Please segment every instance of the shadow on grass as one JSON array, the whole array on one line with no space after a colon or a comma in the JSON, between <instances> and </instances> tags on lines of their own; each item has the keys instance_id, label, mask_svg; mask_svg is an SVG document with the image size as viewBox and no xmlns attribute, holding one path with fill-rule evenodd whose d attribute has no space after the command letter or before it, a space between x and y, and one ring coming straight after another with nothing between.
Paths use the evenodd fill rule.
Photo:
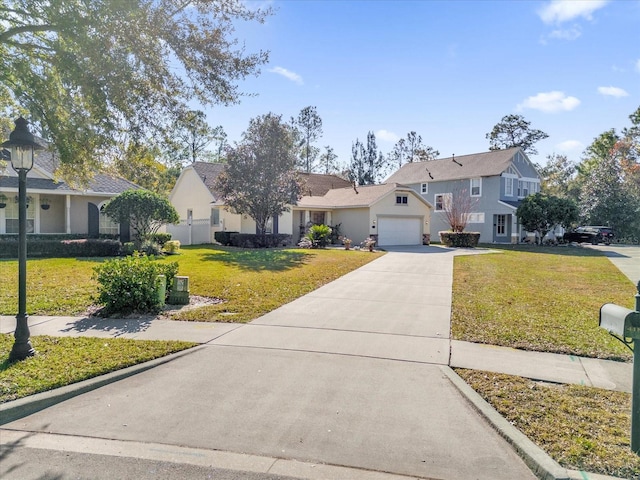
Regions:
<instances>
[{"instance_id":1,"label":"shadow on grass","mask_svg":"<svg viewBox=\"0 0 640 480\"><path fill-rule=\"evenodd\" d=\"M546 254L560 256L583 257L592 257L605 256L604 252L581 246L560 245L556 246L542 246L523 244L482 244L478 247L494 250L498 250L524 252L540 254Z\"/></svg>"},{"instance_id":2,"label":"shadow on grass","mask_svg":"<svg viewBox=\"0 0 640 480\"><path fill-rule=\"evenodd\" d=\"M206 261L227 263L241 269L253 271L283 271L303 266L310 254L305 252L282 249L236 249L228 247L217 249L219 253L202 255L202 260Z\"/></svg>"}]
</instances>

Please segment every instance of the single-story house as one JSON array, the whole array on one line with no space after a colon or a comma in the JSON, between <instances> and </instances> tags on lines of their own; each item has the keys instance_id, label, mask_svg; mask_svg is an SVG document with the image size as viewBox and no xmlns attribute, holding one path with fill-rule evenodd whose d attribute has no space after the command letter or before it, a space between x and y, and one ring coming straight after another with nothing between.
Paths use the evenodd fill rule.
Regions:
<instances>
[{"instance_id":1,"label":"single-story house","mask_svg":"<svg viewBox=\"0 0 640 480\"><path fill-rule=\"evenodd\" d=\"M97 173L85 189L81 190L72 187L65 182L56 180L54 174L56 170L54 156L49 152L45 151L35 155L33 168L27 174L27 194L28 198L27 219L27 233L44 234L74 234L97 238L100 234L111 235L121 235L121 239L126 241L129 237L129 226L122 226L101 213L101 209L110 199L127 190L141 188L125 179L101 173ZM6 167L0 171L0 234L18 234L18 177L8 161Z\"/></svg>"},{"instance_id":2,"label":"single-story house","mask_svg":"<svg viewBox=\"0 0 640 480\"><path fill-rule=\"evenodd\" d=\"M370 236L378 239L378 245L409 244L422 244L428 231L431 208L430 203L410 188L397 184L353 187L350 182L336 175L301 173L304 183L301 199L286 212L271 221L267 232L292 235L292 243L297 243L312 224L339 225L341 234L348 237L357 245ZM213 242L215 231L236 231L242 233L256 233L255 221L246 215L239 215L227 209L214 188L215 180L224 168L224 164L196 162L183 170L169 198L180 215L180 225L167 225L166 230L184 244L199 244Z\"/></svg>"},{"instance_id":3,"label":"single-story house","mask_svg":"<svg viewBox=\"0 0 640 480\"><path fill-rule=\"evenodd\" d=\"M450 229L446 214L446 205L455 195L463 195L470 206L467 217L468 223L465 231L480 233L480 242L489 243L517 243L529 235L518 222L515 213L523 198L540 191L541 179L535 167L521 148L511 148L468 155L454 156L430 161L407 163L388 178L385 182L407 185L435 207L431 218L430 229L431 238L435 240L439 238L438 232Z\"/></svg>"}]
</instances>

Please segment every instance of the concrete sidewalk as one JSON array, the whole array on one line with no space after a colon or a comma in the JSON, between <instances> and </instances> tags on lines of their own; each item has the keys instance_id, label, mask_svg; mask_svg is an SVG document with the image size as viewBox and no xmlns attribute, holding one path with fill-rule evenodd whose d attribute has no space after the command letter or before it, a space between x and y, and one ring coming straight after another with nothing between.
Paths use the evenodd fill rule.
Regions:
<instances>
[{"instance_id":1,"label":"concrete sidewalk","mask_svg":"<svg viewBox=\"0 0 640 480\"><path fill-rule=\"evenodd\" d=\"M453 255L482 251L455 251L434 247L393 252L325 286L246 325L178 322L31 317L31 334L191 340L202 344L196 351L76 397L2 426L2 444L13 441L28 449L60 448L81 455L99 454L193 464L193 458L205 458L209 465L268 475L291 475L297 478L435 478L520 479L535 478L530 469L547 478L601 478L584 472L566 472L498 415L452 372L448 365L507 372L538 379L567 382L624 390L629 365L533 353L453 341L449 337ZM15 319L2 317L0 331L11 332ZM28 478L20 468L5 478ZM14 406L2 405L3 417ZM22 403L52 394L46 393Z\"/></svg>"},{"instance_id":2,"label":"concrete sidewalk","mask_svg":"<svg viewBox=\"0 0 640 480\"><path fill-rule=\"evenodd\" d=\"M379 331L358 332L353 325L353 316L345 316L340 330L336 318L324 317L311 329L300 304L294 302L247 325L229 323L185 322L157 319L149 321L70 317L30 317L30 330L32 335L68 336L109 337L149 340L181 340L204 344L214 343L234 344L234 340L241 332L232 333L235 329L255 327L259 341L245 346L355 355L444 364L454 367L510 374L543 381L582 385L631 393L633 364L577 356L519 350L513 348L451 340L448 346L447 328L436 321L413 323L405 328L413 329L412 335L397 335L400 325L407 317L399 314L399 322L385 324L387 335ZM0 316L0 333L12 333L15 328L15 317ZM363 310L379 308L382 315L392 316L391 305L368 304ZM343 305L356 309L359 302L346 300ZM411 307L403 304L395 314ZM283 326L295 327L301 330L284 330ZM423 343L430 343L432 348L423 349ZM348 350L340 350L345 344L349 345ZM313 305L317 300L308 303Z\"/></svg>"}]
</instances>

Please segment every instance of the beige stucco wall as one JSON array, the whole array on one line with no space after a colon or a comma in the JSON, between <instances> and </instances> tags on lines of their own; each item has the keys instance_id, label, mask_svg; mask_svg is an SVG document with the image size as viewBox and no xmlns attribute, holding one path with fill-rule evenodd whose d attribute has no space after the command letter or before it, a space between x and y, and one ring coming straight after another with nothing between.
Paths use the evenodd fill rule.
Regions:
<instances>
[{"instance_id":1,"label":"beige stucco wall","mask_svg":"<svg viewBox=\"0 0 640 480\"><path fill-rule=\"evenodd\" d=\"M351 239L354 245L359 245L362 241L369 236L371 224L369 222L369 208L350 208L348 209L334 209L332 217L334 226L340 224L340 231L342 235Z\"/></svg>"},{"instance_id":2,"label":"beige stucco wall","mask_svg":"<svg viewBox=\"0 0 640 480\"><path fill-rule=\"evenodd\" d=\"M65 228L66 196L41 195L40 197L45 197L49 200L50 206L48 210L43 210L39 207L40 201L37 202L38 208L40 233L66 233Z\"/></svg>"},{"instance_id":3,"label":"beige stucco wall","mask_svg":"<svg viewBox=\"0 0 640 480\"><path fill-rule=\"evenodd\" d=\"M71 196L70 214L71 234L88 234L88 203L92 203L99 207L105 200L109 199L107 197L91 196Z\"/></svg>"},{"instance_id":4,"label":"beige stucco wall","mask_svg":"<svg viewBox=\"0 0 640 480\"><path fill-rule=\"evenodd\" d=\"M418 217L422 218L422 234L429 232L431 209L411 192L392 192L371 207L370 214L370 221L372 226L374 219L377 223L378 216L409 217ZM396 194L401 195L408 195L408 203L400 205L396 204ZM376 233L374 228L370 233Z\"/></svg>"},{"instance_id":5,"label":"beige stucco wall","mask_svg":"<svg viewBox=\"0 0 640 480\"><path fill-rule=\"evenodd\" d=\"M178 213L181 220L187 220L187 212L190 208L193 213L193 220L209 219L211 214L211 203L214 199L208 188L204 184L196 172L192 168L188 168L183 171L169 197L169 199ZM229 228L225 225L225 230L234 230ZM223 213L221 211L221 219Z\"/></svg>"}]
</instances>

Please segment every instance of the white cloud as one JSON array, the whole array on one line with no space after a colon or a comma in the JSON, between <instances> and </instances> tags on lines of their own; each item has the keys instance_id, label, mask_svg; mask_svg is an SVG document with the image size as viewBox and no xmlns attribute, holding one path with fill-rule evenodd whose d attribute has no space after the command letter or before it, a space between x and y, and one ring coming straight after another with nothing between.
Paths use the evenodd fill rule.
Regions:
<instances>
[{"instance_id":1,"label":"white cloud","mask_svg":"<svg viewBox=\"0 0 640 480\"><path fill-rule=\"evenodd\" d=\"M577 25L569 29L557 29L552 31L548 34L548 38L563 40L573 41L580 37L582 33L580 28Z\"/></svg>"},{"instance_id":2,"label":"white cloud","mask_svg":"<svg viewBox=\"0 0 640 480\"><path fill-rule=\"evenodd\" d=\"M392 142L396 142L398 141L400 137L396 134L392 132L382 129L375 132L375 134L376 138L379 139L383 141Z\"/></svg>"},{"instance_id":3,"label":"white cloud","mask_svg":"<svg viewBox=\"0 0 640 480\"><path fill-rule=\"evenodd\" d=\"M539 110L548 113L553 113L563 111L570 111L574 109L580 104L580 100L572 96L566 96L562 91L553 91L549 92L544 92L527 98L522 103L517 105L517 110L530 109Z\"/></svg>"},{"instance_id":4,"label":"white cloud","mask_svg":"<svg viewBox=\"0 0 640 480\"><path fill-rule=\"evenodd\" d=\"M281 67L275 67L267 71L278 74L296 83L301 85L304 83L302 77L296 73Z\"/></svg>"},{"instance_id":5,"label":"white cloud","mask_svg":"<svg viewBox=\"0 0 640 480\"><path fill-rule=\"evenodd\" d=\"M576 19L582 17L588 20L592 20L592 13L608 4L610 0L552 0L539 10L538 14L544 23L549 24L558 24Z\"/></svg>"},{"instance_id":6,"label":"white cloud","mask_svg":"<svg viewBox=\"0 0 640 480\"><path fill-rule=\"evenodd\" d=\"M557 149L563 152L580 152L584 150L584 145L580 142L576 140L567 140L556 145Z\"/></svg>"},{"instance_id":7,"label":"white cloud","mask_svg":"<svg viewBox=\"0 0 640 480\"><path fill-rule=\"evenodd\" d=\"M603 95L608 96L612 96L618 98L629 96L629 93L624 90L624 89L616 87L610 86L608 87L598 87L598 92Z\"/></svg>"},{"instance_id":8,"label":"white cloud","mask_svg":"<svg viewBox=\"0 0 640 480\"><path fill-rule=\"evenodd\" d=\"M635 67L636 71L640 73L640 59L638 59L635 64Z\"/></svg>"}]
</instances>

